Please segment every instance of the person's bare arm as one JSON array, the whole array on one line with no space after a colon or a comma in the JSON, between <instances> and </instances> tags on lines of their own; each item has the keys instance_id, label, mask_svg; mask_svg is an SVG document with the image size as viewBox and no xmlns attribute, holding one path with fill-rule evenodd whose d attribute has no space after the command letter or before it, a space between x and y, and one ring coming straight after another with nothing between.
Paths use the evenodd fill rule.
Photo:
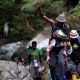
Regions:
<instances>
[{"instance_id":1,"label":"person's bare arm","mask_svg":"<svg viewBox=\"0 0 80 80\"><path fill-rule=\"evenodd\" d=\"M68 36L64 37L62 36L58 36L58 38L59 38L63 41L69 41L70 40Z\"/></svg>"},{"instance_id":2,"label":"person's bare arm","mask_svg":"<svg viewBox=\"0 0 80 80\"><path fill-rule=\"evenodd\" d=\"M69 43L70 39L70 31L68 32L66 37L61 36L58 38L60 38L64 41L68 41Z\"/></svg>"},{"instance_id":3,"label":"person's bare arm","mask_svg":"<svg viewBox=\"0 0 80 80\"><path fill-rule=\"evenodd\" d=\"M41 16L48 22L52 24L54 24L55 21L52 19L46 16L43 12L39 3L36 4L36 5L40 15Z\"/></svg>"},{"instance_id":4,"label":"person's bare arm","mask_svg":"<svg viewBox=\"0 0 80 80\"><path fill-rule=\"evenodd\" d=\"M52 50L53 45L51 43L46 50L47 58L47 62L49 65L50 56L49 55L51 48Z\"/></svg>"},{"instance_id":5,"label":"person's bare arm","mask_svg":"<svg viewBox=\"0 0 80 80\"><path fill-rule=\"evenodd\" d=\"M70 41L70 40L69 36L67 36L65 37L55 33L53 35L54 38L57 38L63 41Z\"/></svg>"},{"instance_id":6,"label":"person's bare arm","mask_svg":"<svg viewBox=\"0 0 80 80\"><path fill-rule=\"evenodd\" d=\"M47 56L49 56L49 53L53 46L51 43L46 50Z\"/></svg>"},{"instance_id":7,"label":"person's bare arm","mask_svg":"<svg viewBox=\"0 0 80 80\"><path fill-rule=\"evenodd\" d=\"M49 53L52 48L55 47L56 41L55 39L52 44L51 42L50 46L49 44L46 50L47 56L49 56Z\"/></svg>"}]
</instances>

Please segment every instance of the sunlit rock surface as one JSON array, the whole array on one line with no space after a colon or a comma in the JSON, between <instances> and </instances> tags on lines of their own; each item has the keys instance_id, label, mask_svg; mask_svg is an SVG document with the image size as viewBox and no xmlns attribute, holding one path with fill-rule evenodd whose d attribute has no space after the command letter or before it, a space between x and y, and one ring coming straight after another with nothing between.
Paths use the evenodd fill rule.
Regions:
<instances>
[{"instance_id":1,"label":"sunlit rock surface","mask_svg":"<svg viewBox=\"0 0 80 80\"><path fill-rule=\"evenodd\" d=\"M33 80L31 77L31 76L26 67L25 67L20 64L17 65L15 62L9 61L0 61L0 80Z\"/></svg>"},{"instance_id":2,"label":"sunlit rock surface","mask_svg":"<svg viewBox=\"0 0 80 80\"><path fill-rule=\"evenodd\" d=\"M18 48L24 45L23 44L22 42L17 42L15 43L7 44L1 47L0 48L0 57L3 56L7 57L5 58L10 58L15 52L15 50L16 52Z\"/></svg>"}]
</instances>

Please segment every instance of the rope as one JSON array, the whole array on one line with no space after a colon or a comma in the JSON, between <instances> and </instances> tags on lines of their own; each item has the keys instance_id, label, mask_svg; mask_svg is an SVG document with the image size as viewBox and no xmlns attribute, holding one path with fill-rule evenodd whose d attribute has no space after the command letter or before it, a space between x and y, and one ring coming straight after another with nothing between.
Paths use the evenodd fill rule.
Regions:
<instances>
[{"instance_id":1,"label":"rope","mask_svg":"<svg viewBox=\"0 0 80 80\"><path fill-rule=\"evenodd\" d=\"M23 80L24 78L28 76L28 74L26 74L19 80Z\"/></svg>"}]
</instances>

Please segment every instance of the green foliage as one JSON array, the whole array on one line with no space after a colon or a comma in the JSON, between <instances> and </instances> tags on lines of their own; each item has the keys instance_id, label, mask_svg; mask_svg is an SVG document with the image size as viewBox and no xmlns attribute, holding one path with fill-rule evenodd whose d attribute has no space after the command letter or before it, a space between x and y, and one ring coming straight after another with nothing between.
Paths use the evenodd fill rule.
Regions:
<instances>
[{"instance_id":1,"label":"green foliage","mask_svg":"<svg viewBox=\"0 0 80 80\"><path fill-rule=\"evenodd\" d=\"M13 28L11 28L10 32L14 34L12 35L16 35L20 33L21 31L22 33L22 30L20 26L19 27L17 26Z\"/></svg>"},{"instance_id":2,"label":"green foliage","mask_svg":"<svg viewBox=\"0 0 80 80\"><path fill-rule=\"evenodd\" d=\"M21 10L34 11L36 6L35 4L37 3L37 0L23 0L23 2ZM40 0L39 2L42 4L44 4L46 0Z\"/></svg>"},{"instance_id":3,"label":"green foliage","mask_svg":"<svg viewBox=\"0 0 80 80\"><path fill-rule=\"evenodd\" d=\"M13 6L14 6L15 0L0 0L0 8L9 8Z\"/></svg>"},{"instance_id":4,"label":"green foliage","mask_svg":"<svg viewBox=\"0 0 80 80\"><path fill-rule=\"evenodd\" d=\"M74 29L80 29L80 2L79 0L79 4L74 8L69 11L69 15L67 16L68 20L68 21L71 25L73 30Z\"/></svg>"},{"instance_id":5,"label":"green foliage","mask_svg":"<svg viewBox=\"0 0 80 80\"><path fill-rule=\"evenodd\" d=\"M34 33L32 36L32 32L31 32L27 30L27 31L20 26L15 26L17 27L12 27L10 30L9 35L9 39L13 41L20 40L30 40L32 37L33 35L34 37Z\"/></svg>"},{"instance_id":6,"label":"green foliage","mask_svg":"<svg viewBox=\"0 0 80 80\"><path fill-rule=\"evenodd\" d=\"M5 22L9 22L10 25L8 26L10 27L9 38L11 40L22 40L20 39L24 40L22 39L27 40L29 40L42 29L43 29L44 25L44 20L40 17L39 13L36 8L36 5L37 1L39 1L39 3L40 3L44 13L48 16L52 18L55 18L59 13L66 12L66 7L64 6L65 4L64 0L20 0L21 1L17 0L0 0L0 29L2 29L4 25ZM70 23L73 28L79 28L80 22L79 23L80 19L80 1L79 3L74 9L70 9L70 13L68 14L67 15L68 22ZM34 31L34 35L33 33Z\"/></svg>"},{"instance_id":7,"label":"green foliage","mask_svg":"<svg viewBox=\"0 0 80 80\"><path fill-rule=\"evenodd\" d=\"M67 18L68 23L70 23L70 24L72 28L72 29L76 29L80 28L80 25L79 18L74 15L75 14L70 14Z\"/></svg>"},{"instance_id":8,"label":"green foliage","mask_svg":"<svg viewBox=\"0 0 80 80\"><path fill-rule=\"evenodd\" d=\"M50 10L51 8L50 12L51 10L54 14L58 14L64 12L65 8L64 7L63 0L58 0L60 1L56 1L52 3L51 2L51 7Z\"/></svg>"},{"instance_id":9,"label":"green foliage","mask_svg":"<svg viewBox=\"0 0 80 80\"><path fill-rule=\"evenodd\" d=\"M79 17L80 15L80 4L78 5L73 9L74 13L74 15Z\"/></svg>"},{"instance_id":10,"label":"green foliage","mask_svg":"<svg viewBox=\"0 0 80 80\"><path fill-rule=\"evenodd\" d=\"M13 16L16 12L15 0L0 0L0 25L3 25L4 23L12 20Z\"/></svg>"}]
</instances>

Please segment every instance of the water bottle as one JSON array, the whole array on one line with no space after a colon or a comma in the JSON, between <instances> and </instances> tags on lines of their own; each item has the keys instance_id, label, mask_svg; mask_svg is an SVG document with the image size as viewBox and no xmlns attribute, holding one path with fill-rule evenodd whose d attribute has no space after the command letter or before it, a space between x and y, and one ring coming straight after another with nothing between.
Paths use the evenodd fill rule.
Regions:
<instances>
[{"instance_id":1,"label":"water bottle","mask_svg":"<svg viewBox=\"0 0 80 80\"><path fill-rule=\"evenodd\" d=\"M34 66L37 67L38 67L38 63L37 59L34 59L33 62L34 62Z\"/></svg>"},{"instance_id":2,"label":"water bottle","mask_svg":"<svg viewBox=\"0 0 80 80\"><path fill-rule=\"evenodd\" d=\"M48 80L53 80L51 78L50 69L48 69Z\"/></svg>"}]
</instances>

